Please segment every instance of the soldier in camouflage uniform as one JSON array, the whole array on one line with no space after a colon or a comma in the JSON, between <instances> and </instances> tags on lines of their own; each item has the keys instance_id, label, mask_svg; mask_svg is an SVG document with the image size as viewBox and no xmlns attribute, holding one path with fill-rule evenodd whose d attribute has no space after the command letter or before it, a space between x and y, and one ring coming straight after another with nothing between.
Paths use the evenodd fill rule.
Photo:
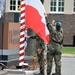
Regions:
<instances>
[{"instance_id":1,"label":"soldier in camouflage uniform","mask_svg":"<svg viewBox=\"0 0 75 75\"><path fill-rule=\"evenodd\" d=\"M54 29L54 27L50 24L48 22L47 26L50 33L50 37L51 37L49 44L47 46L47 63L48 61L47 66L47 75L50 75L51 74L52 66L53 59L54 57L55 65L55 72L57 72L53 75L61 75L61 44L63 43L61 43L63 39L63 33L61 31L61 24L62 23L58 22L56 24L56 29Z\"/></svg>"},{"instance_id":2,"label":"soldier in camouflage uniform","mask_svg":"<svg viewBox=\"0 0 75 75\"><path fill-rule=\"evenodd\" d=\"M29 38L36 39L36 47L37 51L38 61L40 68L40 73L38 74L34 74L37 75L44 75L44 64L45 66L44 61L44 56L45 44L43 40L38 36L32 36Z\"/></svg>"}]
</instances>

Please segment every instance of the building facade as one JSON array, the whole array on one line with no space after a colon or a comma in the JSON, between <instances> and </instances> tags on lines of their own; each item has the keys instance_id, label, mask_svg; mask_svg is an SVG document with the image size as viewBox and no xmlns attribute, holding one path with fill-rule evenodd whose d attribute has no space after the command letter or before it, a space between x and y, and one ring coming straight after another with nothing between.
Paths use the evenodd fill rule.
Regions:
<instances>
[{"instance_id":1,"label":"building facade","mask_svg":"<svg viewBox=\"0 0 75 75\"><path fill-rule=\"evenodd\" d=\"M75 15L75 0L44 0L44 5L47 15L48 13L48 18L51 23L52 18L53 19L61 19L63 23L62 28L63 26L64 34L64 43L63 41L64 45L75 45L75 19L74 21ZM17 22L18 20L19 13L20 11L19 12L18 8L20 4L20 0L6 0L6 4L5 13L6 13L5 17L7 21L12 21L15 22L13 21Z\"/></svg>"}]
</instances>

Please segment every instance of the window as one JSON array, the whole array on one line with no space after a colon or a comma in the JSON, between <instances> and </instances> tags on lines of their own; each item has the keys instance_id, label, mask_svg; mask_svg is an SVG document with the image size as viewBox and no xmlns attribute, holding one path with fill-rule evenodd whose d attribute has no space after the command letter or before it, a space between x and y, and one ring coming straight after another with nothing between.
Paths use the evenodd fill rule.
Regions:
<instances>
[{"instance_id":1,"label":"window","mask_svg":"<svg viewBox=\"0 0 75 75\"><path fill-rule=\"evenodd\" d=\"M10 0L10 10L8 11L13 12L18 12L19 11L18 8L20 4L20 0Z\"/></svg>"},{"instance_id":2,"label":"window","mask_svg":"<svg viewBox=\"0 0 75 75\"><path fill-rule=\"evenodd\" d=\"M50 13L63 13L64 11L64 0L50 0Z\"/></svg>"},{"instance_id":3,"label":"window","mask_svg":"<svg viewBox=\"0 0 75 75\"><path fill-rule=\"evenodd\" d=\"M74 0L73 5L73 11L75 14L75 0Z\"/></svg>"}]
</instances>

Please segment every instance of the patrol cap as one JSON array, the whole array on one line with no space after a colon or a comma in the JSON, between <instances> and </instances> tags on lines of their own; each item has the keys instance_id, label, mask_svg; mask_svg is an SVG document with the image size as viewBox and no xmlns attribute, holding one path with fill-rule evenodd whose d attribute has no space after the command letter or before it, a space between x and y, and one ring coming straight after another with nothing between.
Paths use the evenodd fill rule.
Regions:
<instances>
[{"instance_id":1,"label":"patrol cap","mask_svg":"<svg viewBox=\"0 0 75 75\"><path fill-rule=\"evenodd\" d=\"M55 20L55 22L61 22L62 24L62 20Z\"/></svg>"},{"instance_id":2,"label":"patrol cap","mask_svg":"<svg viewBox=\"0 0 75 75\"><path fill-rule=\"evenodd\" d=\"M61 23L57 22L56 21L56 26L61 27Z\"/></svg>"}]
</instances>

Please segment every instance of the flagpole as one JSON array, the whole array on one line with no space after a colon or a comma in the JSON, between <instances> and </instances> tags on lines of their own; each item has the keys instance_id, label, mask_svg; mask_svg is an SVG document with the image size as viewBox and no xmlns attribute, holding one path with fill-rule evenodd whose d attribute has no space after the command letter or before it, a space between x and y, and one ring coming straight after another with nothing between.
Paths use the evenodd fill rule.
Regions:
<instances>
[{"instance_id":1,"label":"flagpole","mask_svg":"<svg viewBox=\"0 0 75 75\"><path fill-rule=\"evenodd\" d=\"M48 44L44 43L45 45L44 56L44 65L45 63L44 68L44 74L46 75L47 71L47 45Z\"/></svg>"},{"instance_id":2,"label":"flagpole","mask_svg":"<svg viewBox=\"0 0 75 75\"><path fill-rule=\"evenodd\" d=\"M21 6L20 19L20 45L19 58L19 66L24 66L24 42L25 30L25 0L21 0Z\"/></svg>"}]
</instances>

